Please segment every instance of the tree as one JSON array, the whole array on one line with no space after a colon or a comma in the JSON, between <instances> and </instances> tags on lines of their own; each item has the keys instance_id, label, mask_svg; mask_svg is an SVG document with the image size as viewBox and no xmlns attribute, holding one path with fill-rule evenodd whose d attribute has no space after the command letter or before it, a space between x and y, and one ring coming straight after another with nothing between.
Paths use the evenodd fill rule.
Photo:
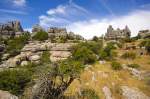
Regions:
<instances>
[{"instance_id":1,"label":"tree","mask_svg":"<svg viewBox=\"0 0 150 99\"><path fill-rule=\"evenodd\" d=\"M6 71L1 71L0 74L0 89L3 90L8 91L13 94L18 95L22 94L25 87L28 82L30 82L31 79L30 72L23 70L4 70Z\"/></svg>"},{"instance_id":2,"label":"tree","mask_svg":"<svg viewBox=\"0 0 150 99\"><path fill-rule=\"evenodd\" d=\"M96 42L100 41L98 40L100 39L96 36L94 36L92 40Z\"/></svg>"},{"instance_id":3,"label":"tree","mask_svg":"<svg viewBox=\"0 0 150 99\"><path fill-rule=\"evenodd\" d=\"M65 61L61 61L58 63L54 63L52 66L52 70L45 76L41 78L44 78L40 81L42 82L39 87L36 94L33 95L33 99L58 99L62 97L63 97L65 91L73 81L74 79L78 78L80 73L83 69L84 68L83 64L77 61L71 60L63 60Z\"/></svg>"},{"instance_id":4,"label":"tree","mask_svg":"<svg viewBox=\"0 0 150 99\"><path fill-rule=\"evenodd\" d=\"M37 32L33 37L34 40L43 41L48 39L48 33L44 31L39 31L41 32Z\"/></svg>"}]
</instances>

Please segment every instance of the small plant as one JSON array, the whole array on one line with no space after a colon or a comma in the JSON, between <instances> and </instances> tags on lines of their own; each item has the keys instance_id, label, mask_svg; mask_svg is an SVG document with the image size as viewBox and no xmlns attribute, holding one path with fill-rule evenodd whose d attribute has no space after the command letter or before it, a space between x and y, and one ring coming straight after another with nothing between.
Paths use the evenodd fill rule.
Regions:
<instances>
[{"instance_id":1,"label":"small plant","mask_svg":"<svg viewBox=\"0 0 150 99\"><path fill-rule=\"evenodd\" d=\"M122 68L121 64L117 62L115 62L115 61L111 63L112 69L115 70L121 70Z\"/></svg>"},{"instance_id":2,"label":"small plant","mask_svg":"<svg viewBox=\"0 0 150 99\"><path fill-rule=\"evenodd\" d=\"M137 64L129 64L128 67L135 68L139 68L141 66Z\"/></svg>"},{"instance_id":3,"label":"small plant","mask_svg":"<svg viewBox=\"0 0 150 99\"><path fill-rule=\"evenodd\" d=\"M30 82L31 78L31 77L30 73L31 74L29 71L21 70L8 70L0 72L0 89L3 90L8 91L13 94L18 95L22 94L25 87L28 82Z\"/></svg>"},{"instance_id":4,"label":"small plant","mask_svg":"<svg viewBox=\"0 0 150 99\"><path fill-rule=\"evenodd\" d=\"M94 90L90 89L84 89L82 92L83 99L101 99L99 97Z\"/></svg>"},{"instance_id":5,"label":"small plant","mask_svg":"<svg viewBox=\"0 0 150 99\"><path fill-rule=\"evenodd\" d=\"M136 54L132 52L128 52L124 53L121 57L125 59L135 59L136 58Z\"/></svg>"},{"instance_id":6,"label":"small plant","mask_svg":"<svg viewBox=\"0 0 150 99\"><path fill-rule=\"evenodd\" d=\"M48 39L48 33L44 31L39 31L41 32L37 32L33 37L34 40L43 41Z\"/></svg>"}]
</instances>

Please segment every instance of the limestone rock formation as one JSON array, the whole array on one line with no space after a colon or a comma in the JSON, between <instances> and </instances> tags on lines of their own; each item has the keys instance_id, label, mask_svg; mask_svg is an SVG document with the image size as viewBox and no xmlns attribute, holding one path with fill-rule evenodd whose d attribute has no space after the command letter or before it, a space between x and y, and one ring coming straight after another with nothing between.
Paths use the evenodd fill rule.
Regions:
<instances>
[{"instance_id":1,"label":"limestone rock formation","mask_svg":"<svg viewBox=\"0 0 150 99\"><path fill-rule=\"evenodd\" d=\"M108 99L113 99L112 96L112 94L110 90L107 86L104 86L103 89L102 89L105 95L105 98Z\"/></svg>"},{"instance_id":2,"label":"limestone rock formation","mask_svg":"<svg viewBox=\"0 0 150 99\"><path fill-rule=\"evenodd\" d=\"M0 99L20 99L18 97L9 93L10 92L0 90Z\"/></svg>"},{"instance_id":3,"label":"limestone rock formation","mask_svg":"<svg viewBox=\"0 0 150 99\"><path fill-rule=\"evenodd\" d=\"M131 32L128 27L127 25L124 30L123 28L122 30L118 28L117 30L114 30L112 26L110 25L107 30L107 33L105 34L105 38L109 40L114 40L124 38L129 38L131 34Z\"/></svg>"},{"instance_id":4,"label":"limestone rock formation","mask_svg":"<svg viewBox=\"0 0 150 99\"><path fill-rule=\"evenodd\" d=\"M37 24L33 26L32 29L32 33L36 33L41 31L45 31L44 30L40 25Z\"/></svg>"},{"instance_id":5,"label":"limestone rock formation","mask_svg":"<svg viewBox=\"0 0 150 99\"><path fill-rule=\"evenodd\" d=\"M150 99L150 97L149 97L142 92L140 91L136 88L131 88L127 86L121 86L122 94L124 98L125 99Z\"/></svg>"},{"instance_id":6,"label":"limestone rock formation","mask_svg":"<svg viewBox=\"0 0 150 99\"><path fill-rule=\"evenodd\" d=\"M141 30L140 32L139 30L138 36L140 36L140 38L150 38L150 30Z\"/></svg>"},{"instance_id":7,"label":"limestone rock formation","mask_svg":"<svg viewBox=\"0 0 150 99\"><path fill-rule=\"evenodd\" d=\"M55 37L57 38L62 37L67 37L67 32L66 28L62 28L50 27L47 32L48 32L49 37Z\"/></svg>"},{"instance_id":8,"label":"limestone rock formation","mask_svg":"<svg viewBox=\"0 0 150 99\"><path fill-rule=\"evenodd\" d=\"M4 24L0 24L0 36L4 38L7 38L16 36L20 36L22 34L23 30L23 29L19 21L12 21Z\"/></svg>"}]
</instances>

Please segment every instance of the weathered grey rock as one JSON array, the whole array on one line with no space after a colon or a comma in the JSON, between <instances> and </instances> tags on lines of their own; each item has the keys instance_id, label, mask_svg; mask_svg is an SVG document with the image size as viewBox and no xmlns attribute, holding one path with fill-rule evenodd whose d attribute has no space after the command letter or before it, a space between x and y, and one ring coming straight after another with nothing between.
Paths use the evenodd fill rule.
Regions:
<instances>
[{"instance_id":1,"label":"weathered grey rock","mask_svg":"<svg viewBox=\"0 0 150 99\"><path fill-rule=\"evenodd\" d=\"M105 34L105 38L109 40L114 40L122 38L126 38L130 37L131 33L131 32L128 27L127 25L124 30L123 28L122 30L118 28L117 30L114 30L112 26L110 25L107 30L107 33Z\"/></svg>"},{"instance_id":2,"label":"weathered grey rock","mask_svg":"<svg viewBox=\"0 0 150 99\"><path fill-rule=\"evenodd\" d=\"M102 89L105 96L105 99L113 99L112 96L112 94L110 90L107 86L104 86L103 89Z\"/></svg>"},{"instance_id":3,"label":"weathered grey rock","mask_svg":"<svg viewBox=\"0 0 150 99\"><path fill-rule=\"evenodd\" d=\"M22 61L21 64L21 66L27 66L28 65L28 61Z\"/></svg>"},{"instance_id":4,"label":"weathered grey rock","mask_svg":"<svg viewBox=\"0 0 150 99\"><path fill-rule=\"evenodd\" d=\"M32 55L34 56L30 56L29 59L31 61L36 61L40 60L40 56L38 55Z\"/></svg>"},{"instance_id":5,"label":"weathered grey rock","mask_svg":"<svg viewBox=\"0 0 150 99\"><path fill-rule=\"evenodd\" d=\"M0 99L20 99L16 96L11 94L7 91L4 91L0 90Z\"/></svg>"},{"instance_id":6,"label":"weathered grey rock","mask_svg":"<svg viewBox=\"0 0 150 99\"><path fill-rule=\"evenodd\" d=\"M4 24L0 24L0 34L3 38L7 38L16 36L20 36L23 32L23 29L19 21L12 21Z\"/></svg>"},{"instance_id":7,"label":"weathered grey rock","mask_svg":"<svg viewBox=\"0 0 150 99\"><path fill-rule=\"evenodd\" d=\"M138 36L140 36L142 38L150 38L150 30L140 30L138 34Z\"/></svg>"},{"instance_id":8,"label":"weathered grey rock","mask_svg":"<svg viewBox=\"0 0 150 99\"><path fill-rule=\"evenodd\" d=\"M150 99L150 97L149 97L142 92L137 89L138 88L133 88L126 86L121 86L122 94L124 98L125 99Z\"/></svg>"}]
</instances>

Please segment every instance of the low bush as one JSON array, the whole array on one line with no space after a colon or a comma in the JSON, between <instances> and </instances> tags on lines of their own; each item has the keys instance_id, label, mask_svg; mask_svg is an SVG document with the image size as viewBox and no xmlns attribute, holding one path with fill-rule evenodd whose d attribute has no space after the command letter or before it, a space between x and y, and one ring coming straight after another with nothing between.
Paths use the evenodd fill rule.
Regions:
<instances>
[{"instance_id":1,"label":"low bush","mask_svg":"<svg viewBox=\"0 0 150 99\"><path fill-rule=\"evenodd\" d=\"M133 52L128 52L124 53L121 57L125 59L135 59L136 58L136 54Z\"/></svg>"},{"instance_id":2,"label":"low bush","mask_svg":"<svg viewBox=\"0 0 150 99\"><path fill-rule=\"evenodd\" d=\"M94 90L90 89L85 89L81 92L83 99L100 99L96 92Z\"/></svg>"},{"instance_id":3,"label":"low bush","mask_svg":"<svg viewBox=\"0 0 150 99\"><path fill-rule=\"evenodd\" d=\"M121 70L122 68L121 64L117 62L115 62L115 61L111 63L112 69L117 70Z\"/></svg>"},{"instance_id":4,"label":"low bush","mask_svg":"<svg viewBox=\"0 0 150 99\"><path fill-rule=\"evenodd\" d=\"M33 37L34 40L43 41L48 39L48 33L44 31L39 31L41 32L37 32Z\"/></svg>"},{"instance_id":5,"label":"low bush","mask_svg":"<svg viewBox=\"0 0 150 99\"><path fill-rule=\"evenodd\" d=\"M31 79L30 72L23 70L8 70L0 72L0 89L3 90L8 91L13 94L18 95L22 94L24 90L24 89L28 82L30 82Z\"/></svg>"},{"instance_id":6,"label":"low bush","mask_svg":"<svg viewBox=\"0 0 150 99\"><path fill-rule=\"evenodd\" d=\"M137 64L129 64L128 67L135 68L139 68L141 66Z\"/></svg>"}]
</instances>

